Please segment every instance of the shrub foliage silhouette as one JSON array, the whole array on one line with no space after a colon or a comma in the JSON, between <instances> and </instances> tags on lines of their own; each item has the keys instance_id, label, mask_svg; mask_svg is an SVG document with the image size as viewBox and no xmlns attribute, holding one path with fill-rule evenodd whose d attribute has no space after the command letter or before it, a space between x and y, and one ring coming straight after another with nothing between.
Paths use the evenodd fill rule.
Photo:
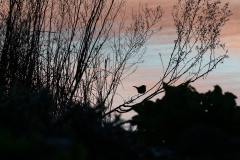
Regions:
<instances>
[{"instance_id":1,"label":"shrub foliage silhouette","mask_svg":"<svg viewBox=\"0 0 240 160\"><path fill-rule=\"evenodd\" d=\"M200 139L204 139L212 135L215 139L210 138L212 143L223 144L229 145L227 137L221 134L217 129L221 130L231 137L240 137L240 111L235 102L236 97L231 93L227 92L223 94L220 86L215 86L214 90L203 94L198 93L193 87L189 86L189 82L175 87L164 84L165 95L162 99L155 102L150 101L134 106L134 109L138 114L130 121L132 126L137 125L137 131L130 130L128 131L122 128L122 122L119 116L115 116L115 120L111 122L103 122L101 113L97 109L74 102L69 103L63 108L69 108L60 115L55 115L54 111L59 109L54 103L53 98L47 89L42 90L38 93L23 88L19 88L13 85L7 95L1 89L0 112L0 137L1 141L0 148L0 153L9 158L19 157L45 159L101 159L135 159L172 158L174 153L179 157L187 155L184 152L189 150L189 145L196 149L189 154L196 154L202 146L209 146L202 144L192 144L193 142L200 143L194 137L196 131L201 131L201 135L196 135ZM206 152L202 150L203 154L215 153L215 150L210 150ZM207 127L190 129L198 125L209 126ZM240 144L231 144L232 148L239 148ZM162 149L155 151L160 147L167 147L167 150ZM193 140L188 140L192 136ZM30 150L32 154L27 154Z\"/></svg>"},{"instance_id":2,"label":"shrub foliage silhouette","mask_svg":"<svg viewBox=\"0 0 240 160\"><path fill-rule=\"evenodd\" d=\"M142 58L146 51L145 45L148 40L162 29L160 23L163 13L162 7L158 5L153 8L146 4L139 4L139 7L135 7L129 17L127 17L126 5L125 0L43 0L5 0L0 2L0 86L5 88L6 94L14 79L18 79L17 84L28 88L32 91L39 91L44 88L48 88L53 96L54 103L60 107L64 104L73 101L77 101L82 104L94 106L104 105L105 109L102 111L106 120L110 120L113 112L128 112L133 103L146 93L134 96L128 100L124 99L120 106L113 106L115 98L118 94L116 89L123 84L123 80L133 73L137 68L139 64L143 62ZM160 55L163 69L158 82L154 85L148 88L149 95L142 100L146 101L163 92L163 82L170 84L176 83L181 77L189 79L193 82L201 77L204 77L228 57L225 44L220 41L220 35L222 28L229 19L232 14L227 3L224 5L220 6L220 1L202 0L190 0L182 1L180 0L173 6L172 15L177 36L173 42L174 46L171 53L166 53L169 54L169 59L163 63L162 57L165 53L156 53ZM218 49L223 50L222 55L216 54ZM61 114L62 109L55 112Z\"/></svg>"},{"instance_id":3,"label":"shrub foliage silhouette","mask_svg":"<svg viewBox=\"0 0 240 160\"><path fill-rule=\"evenodd\" d=\"M224 131L232 136L240 136L240 110L237 106L235 100L237 97L231 93L227 92L223 94L221 89L219 86L215 86L213 91L209 91L203 94L196 91L193 87L189 86L189 81L176 87L164 84L165 96L161 100L157 99L156 102L148 101L144 103L134 106L134 110L139 114L132 118L137 126L137 130L140 134L146 144L152 146L156 146L163 145L170 146L174 145L179 137L185 130L190 128L196 125L207 125L216 127Z\"/></svg>"},{"instance_id":4,"label":"shrub foliage silhouette","mask_svg":"<svg viewBox=\"0 0 240 160\"><path fill-rule=\"evenodd\" d=\"M12 86L9 94L6 95L4 91L0 90L0 138L1 142L0 147L0 154L9 159L17 157L23 158L42 159L127 159L125 158L139 159L140 150L139 152L140 145L134 139L131 132L124 130L121 126L116 124L120 122L120 117L116 116L114 121L106 123L103 122L98 110L75 102L65 104L68 110L63 111L61 115L55 115L54 111L59 109L54 105L52 96L47 89L41 90L38 94L27 89Z\"/></svg>"}]
</instances>

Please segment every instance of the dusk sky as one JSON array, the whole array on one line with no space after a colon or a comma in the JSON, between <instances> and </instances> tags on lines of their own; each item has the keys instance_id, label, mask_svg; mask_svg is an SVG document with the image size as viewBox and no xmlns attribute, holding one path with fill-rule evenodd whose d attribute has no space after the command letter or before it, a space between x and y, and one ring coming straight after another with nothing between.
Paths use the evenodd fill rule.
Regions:
<instances>
[{"instance_id":1,"label":"dusk sky","mask_svg":"<svg viewBox=\"0 0 240 160\"><path fill-rule=\"evenodd\" d=\"M143 0L139 1L135 0L127 0L127 7L129 8L138 6L139 2L143 4L148 3L149 6L152 7L159 5L163 8L164 14L160 23L163 27L161 31L150 39L146 45L147 50L143 58L144 62L145 63L139 64L137 71L133 74L123 81L124 89L120 86L118 91L125 100L129 100L131 97L137 93L133 85L139 86L145 84L149 88L153 86L157 81L160 77L162 69L159 57L159 52L166 55L171 53L173 46L173 42L176 37L176 32L174 28L173 21L171 14L172 9L173 5L179 1L177 0ZM240 107L240 0L231 0L229 4L229 8L233 14L230 19L225 25L222 29L221 36L221 42L226 44L228 51L229 58L225 60L223 64L219 64L216 69L211 72L205 79L201 78L192 84L200 93L206 92L213 89L214 85L218 85L222 88L223 92L231 92L238 97L237 103ZM123 101L121 97L118 97L116 104L121 104ZM122 117L130 118L134 113L128 113ZM221 0L221 7L230 0ZM163 96L162 95L158 95L151 100L154 100ZM163 59L163 61L167 61L169 59Z\"/></svg>"}]
</instances>

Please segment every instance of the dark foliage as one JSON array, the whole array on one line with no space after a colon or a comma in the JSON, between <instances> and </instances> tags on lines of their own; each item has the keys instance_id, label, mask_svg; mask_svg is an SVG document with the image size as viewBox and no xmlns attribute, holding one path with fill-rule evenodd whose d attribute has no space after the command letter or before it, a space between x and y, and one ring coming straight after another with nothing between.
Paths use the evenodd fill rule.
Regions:
<instances>
[{"instance_id":1,"label":"dark foliage","mask_svg":"<svg viewBox=\"0 0 240 160\"><path fill-rule=\"evenodd\" d=\"M61 115L54 115L53 112L59 108L54 108L52 96L49 94L47 88L37 93L31 92L25 89L17 88L13 86L10 91L10 94L6 95L1 91L0 114L0 141L1 154L8 159L13 159L13 157L39 159L127 159L125 158L137 159L141 158L140 149L140 145L133 138L132 133L125 130L119 125L115 125L121 119L116 116L115 121L107 123L102 122L101 115L95 109L77 104L78 103L65 104L68 109Z\"/></svg>"},{"instance_id":2,"label":"dark foliage","mask_svg":"<svg viewBox=\"0 0 240 160\"><path fill-rule=\"evenodd\" d=\"M0 107L0 128L3 128L9 130L13 133L18 137L24 138L29 136L33 132L39 132L43 134L49 134L51 127L51 112L53 112L53 107L52 98L46 89L42 90L41 93L31 92L23 88L17 89L15 85L13 85L8 94L4 94L4 92L1 92Z\"/></svg>"},{"instance_id":3,"label":"dark foliage","mask_svg":"<svg viewBox=\"0 0 240 160\"><path fill-rule=\"evenodd\" d=\"M119 116L115 116L115 120L108 122L104 122L102 118L101 110L74 102L64 104L64 110L61 115L55 113L59 108L54 105L52 96L46 88L37 93L23 88L19 88L13 84L7 95L1 88L0 111L0 153L7 159L14 159L15 157L37 159L188 159L234 159L239 158L240 140L240 111L235 102L236 96L227 92L223 94L219 86L215 86L215 89L204 94L199 93L187 83L175 87L164 84L165 95L162 99L155 102L148 101L133 108L138 114L131 120L126 122L131 122L131 127L137 125L136 131L122 129L122 122Z\"/></svg>"},{"instance_id":4,"label":"dark foliage","mask_svg":"<svg viewBox=\"0 0 240 160\"><path fill-rule=\"evenodd\" d=\"M184 156L195 157L190 154L192 154L198 157L195 153L199 152L201 155L205 155L204 151L219 155L221 155L223 150L227 151L228 145L239 149L239 146L230 142L231 137L240 137L240 109L236 105L235 100L237 97L231 93L227 92L223 94L221 89L219 86L215 86L213 91L208 91L207 93L203 94L198 93L193 87L188 86L189 82L175 87L164 84L165 95L160 101L159 99L155 102L149 101L135 106L134 110L139 114L133 117L133 122L137 123L137 133L139 137L147 146L156 147L167 147L172 150L176 147L176 153L180 151L179 156L185 152Z\"/></svg>"}]
</instances>

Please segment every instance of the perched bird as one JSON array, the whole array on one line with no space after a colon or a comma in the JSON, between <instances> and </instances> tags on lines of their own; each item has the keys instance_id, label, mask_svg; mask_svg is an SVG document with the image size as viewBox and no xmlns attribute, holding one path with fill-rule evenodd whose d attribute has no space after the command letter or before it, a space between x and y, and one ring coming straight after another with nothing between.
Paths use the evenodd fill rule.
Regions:
<instances>
[{"instance_id":1,"label":"perched bird","mask_svg":"<svg viewBox=\"0 0 240 160\"><path fill-rule=\"evenodd\" d=\"M147 86L143 85L139 87L133 86L134 87L137 89L138 93L142 94L146 92L146 87Z\"/></svg>"}]
</instances>

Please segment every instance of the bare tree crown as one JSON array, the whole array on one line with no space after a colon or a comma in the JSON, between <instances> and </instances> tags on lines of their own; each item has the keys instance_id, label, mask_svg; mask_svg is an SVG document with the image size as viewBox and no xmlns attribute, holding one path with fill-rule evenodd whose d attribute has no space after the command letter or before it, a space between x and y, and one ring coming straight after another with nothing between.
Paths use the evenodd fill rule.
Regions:
<instances>
[{"instance_id":1,"label":"bare tree crown","mask_svg":"<svg viewBox=\"0 0 240 160\"><path fill-rule=\"evenodd\" d=\"M113 107L113 102L117 88L121 85L121 81L130 75L135 71L138 64L142 62L142 57L146 50L143 46L151 36L155 34L161 30L159 23L163 14L163 10L159 5L154 8L149 8L147 4L140 4L138 10L133 10L130 16L125 14L126 4L124 0L12 0L0 1L0 85L8 91L12 83L15 82L20 86L24 86L35 91L47 86L54 97L55 104L59 106L58 115L68 108L62 108L70 102L77 101L90 107L97 107L102 106L103 117L109 116L114 112L126 112L131 110L131 103L138 99L140 95L125 102L121 105L117 107ZM231 14L226 3L222 8L219 7L220 1L211 2L210 0L191 0L183 1L179 0L173 8L172 14L178 37L174 42L175 44L167 66L163 66L164 74L158 83L146 92L151 94L143 100L145 101L162 92L162 81L173 84L181 77L187 76L192 82L206 75L215 68L217 64L227 58L227 54L215 56L215 49L220 48L225 49L219 38L221 29ZM207 62L203 61L207 58Z\"/></svg>"}]
</instances>

